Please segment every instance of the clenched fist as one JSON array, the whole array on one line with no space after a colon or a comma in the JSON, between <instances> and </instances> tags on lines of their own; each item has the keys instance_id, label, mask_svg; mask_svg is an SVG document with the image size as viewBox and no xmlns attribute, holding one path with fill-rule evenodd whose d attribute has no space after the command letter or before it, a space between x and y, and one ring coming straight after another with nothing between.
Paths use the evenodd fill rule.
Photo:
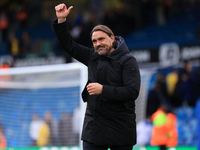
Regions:
<instances>
[{"instance_id":1,"label":"clenched fist","mask_svg":"<svg viewBox=\"0 0 200 150\"><path fill-rule=\"evenodd\" d=\"M98 95L102 93L102 88L104 87L100 84L98 83L89 83L87 86L87 90L90 96L91 95Z\"/></svg>"},{"instance_id":2,"label":"clenched fist","mask_svg":"<svg viewBox=\"0 0 200 150\"><path fill-rule=\"evenodd\" d=\"M61 4L60 4L56 6L55 7L56 15L58 19L58 23L62 23L62 22L66 21L66 17L68 16L70 12L73 7L74 6L71 6L67 9L66 5L63 3Z\"/></svg>"}]
</instances>

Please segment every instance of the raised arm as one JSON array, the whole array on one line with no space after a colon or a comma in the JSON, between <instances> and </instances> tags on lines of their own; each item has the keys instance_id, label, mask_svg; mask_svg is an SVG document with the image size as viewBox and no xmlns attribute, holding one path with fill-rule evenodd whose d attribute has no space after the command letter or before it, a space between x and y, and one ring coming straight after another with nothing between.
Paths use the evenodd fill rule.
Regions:
<instances>
[{"instance_id":1,"label":"raised arm","mask_svg":"<svg viewBox=\"0 0 200 150\"><path fill-rule=\"evenodd\" d=\"M87 66L90 60L90 58L94 51L93 49L86 47L75 42L72 37L69 30L67 25L66 18L69 14L73 6L71 6L67 9L66 5L64 4L60 4L56 6L55 5L55 9L57 18L53 23L53 25L55 32L62 47L68 54L74 58Z\"/></svg>"},{"instance_id":2,"label":"raised arm","mask_svg":"<svg viewBox=\"0 0 200 150\"><path fill-rule=\"evenodd\" d=\"M56 14L58 21L58 23L61 23L66 21L66 17L68 16L70 12L73 7L74 6L71 6L67 9L66 5L63 3L61 4L60 4L56 6L55 7Z\"/></svg>"}]
</instances>

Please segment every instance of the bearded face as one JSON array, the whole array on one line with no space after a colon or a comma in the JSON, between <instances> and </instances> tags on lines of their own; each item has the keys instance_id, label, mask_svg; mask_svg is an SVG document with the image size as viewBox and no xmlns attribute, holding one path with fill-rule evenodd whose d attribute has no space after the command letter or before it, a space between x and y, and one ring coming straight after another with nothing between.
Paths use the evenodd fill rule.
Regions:
<instances>
[{"instance_id":1,"label":"bearded face","mask_svg":"<svg viewBox=\"0 0 200 150\"><path fill-rule=\"evenodd\" d=\"M100 55L106 55L114 50L113 45L114 40L114 36L113 35L109 36L105 32L101 31L97 31L93 32L92 36L92 40L93 46L96 52Z\"/></svg>"}]
</instances>

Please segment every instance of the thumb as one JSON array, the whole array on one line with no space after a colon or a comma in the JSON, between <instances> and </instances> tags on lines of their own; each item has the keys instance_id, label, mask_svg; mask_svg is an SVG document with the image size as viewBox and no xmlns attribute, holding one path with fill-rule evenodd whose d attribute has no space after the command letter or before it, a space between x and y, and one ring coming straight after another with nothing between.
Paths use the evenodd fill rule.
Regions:
<instances>
[{"instance_id":1,"label":"thumb","mask_svg":"<svg viewBox=\"0 0 200 150\"><path fill-rule=\"evenodd\" d=\"M70 14L71 9L74 7L72 6L71 5L68 9L68 10Z\"/></svg>"}]
</instances>

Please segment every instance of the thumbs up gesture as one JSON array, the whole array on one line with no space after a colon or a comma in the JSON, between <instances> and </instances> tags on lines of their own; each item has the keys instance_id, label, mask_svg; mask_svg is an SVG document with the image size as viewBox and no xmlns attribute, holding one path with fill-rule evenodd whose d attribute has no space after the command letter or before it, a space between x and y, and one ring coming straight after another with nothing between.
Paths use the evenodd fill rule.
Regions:
<instances>
[{"instance_id":1,"label":"thumbs up gesture","mask_svg":"<svg viewBox=\"0 0 200 150\"><path fill-rule=\"evenodd\" d=\"M61 4L60 4L56 6L55 7L56 15L58 19L58 23L62 23L62 22L66 21L66 17L68 16L70 12L73 7L74 6L71 6L67 9L66 5L63 3Z\"/></svg>"}]
</instances>

